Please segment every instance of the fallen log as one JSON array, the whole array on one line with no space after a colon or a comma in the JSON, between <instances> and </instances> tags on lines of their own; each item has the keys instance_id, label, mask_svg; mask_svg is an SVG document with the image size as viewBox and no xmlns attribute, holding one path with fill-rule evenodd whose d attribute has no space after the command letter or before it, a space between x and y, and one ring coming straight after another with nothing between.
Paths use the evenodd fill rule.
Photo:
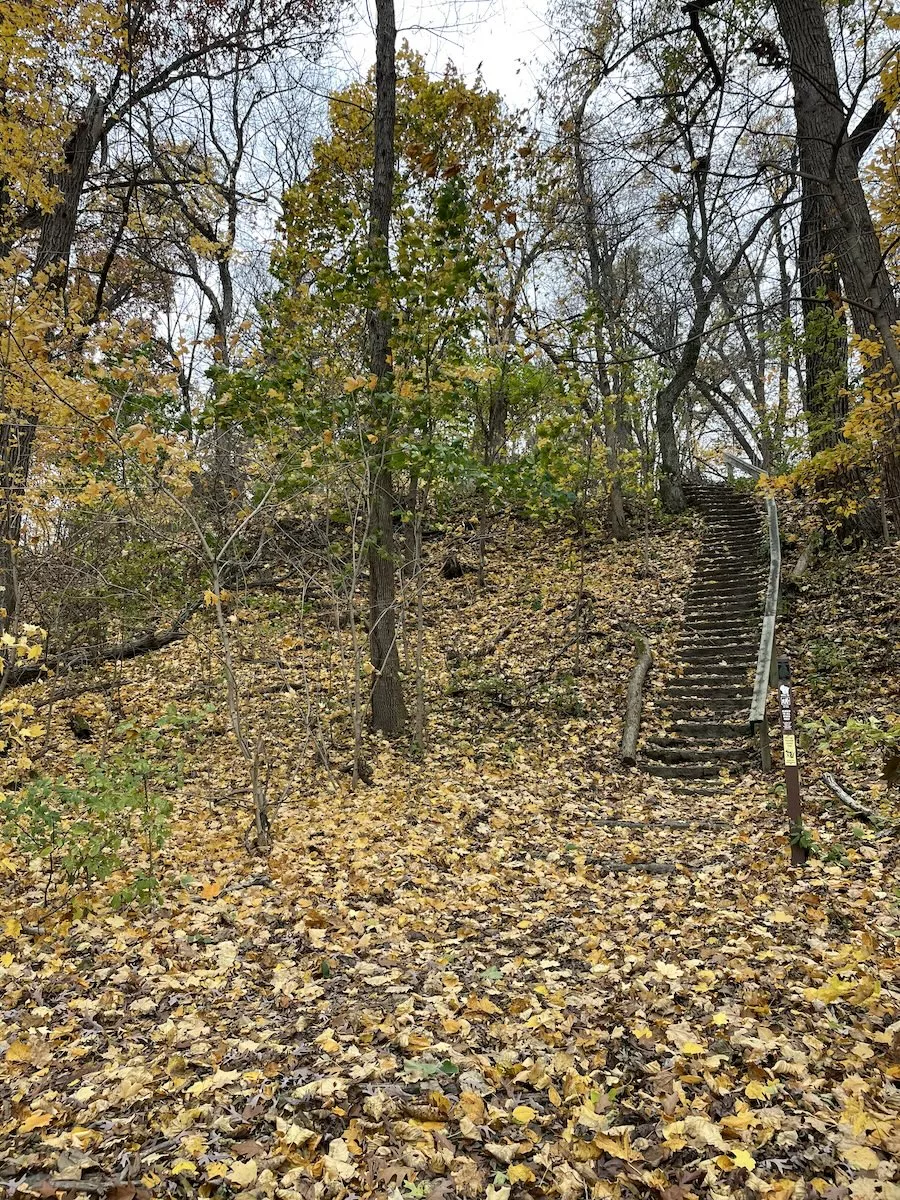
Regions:
<instances>
[{"instance_id":1,"label":"fallen log","mask_svg":"<svg viewBox=\"0 0 900 1200\"><path fill-rule=\"evenodd\" d=\"M637 636L636 643L638 654L638 660L633 672L628 686L625 718L620 751L620 756L625 765L632 766L636 765L636 749L640 727L642 700L642 691L645 678L653 660L649 645L643 637Z\"/></svg>"},{"instance_id":2,"label":"fallen log","mask_svg":"<svg viewBox=\"0 0 900 1200\"><path fill-rule=\"evenodd\" d=\"M629 862L609 859L588 857L586 861L587 865L594 867L601 872L610 873L628 873L633 872L654 875L662 875L676 873L681 865L675 862L659 861L641 861ZM686 867L690 864L682 864Z\"/></svg>"},{"instance_id":3,"label":"fallen log","mask_svg":"<svg viewBox=\"0 0 900 1200\"><path fill-rule=\"evenodd\" d=\"M862 820L874 828L883 828L885 823L883 819L860 803L842 787L834 776L828 773L823 773L823 780L831 791L845 806Z\"/></svg>"},{"instance_id":4,"label":"fallen log","mask_svg":"<svg viewBox=\"0 0 900 1200\"><path fill-rule=\"evenodd\" d=\"M81 647L63 654L31 663L9 665L0 681L0 694L8 688L19 686L45 679L50 672L56 677L77 670L110 662L125 661L165 647L183 638L186 634L185 625L202 604L202 599L193 601L182 610L168 628L151 630L119 643L93 647Z\"/></svg>"}]
</instances>

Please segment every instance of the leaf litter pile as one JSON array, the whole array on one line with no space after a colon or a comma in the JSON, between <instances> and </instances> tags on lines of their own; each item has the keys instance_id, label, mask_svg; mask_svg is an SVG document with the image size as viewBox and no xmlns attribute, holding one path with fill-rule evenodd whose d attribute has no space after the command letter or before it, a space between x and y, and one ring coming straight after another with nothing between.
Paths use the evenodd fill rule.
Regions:
<instances>
[{"instance_id":1,"label":"leaf litter pile","mask_svg":"<svg viewBox=\"0 0 900 1200\"><path fill-rule=\"evenodd\" d=\"M56 704L43 770L73 771L72 711L101 731L110 707L151 722L171 703L205 712L202 726L175 736L185 760L158 905L115 909L103 892L63 906L45 905L42 875L6 859L0 925L1 1186L11 1195L391 1198L662 1197L900 1197L900 973L896 839L889 826L864 832L814 784L803 796L812 835L842 848L791 871L778 774L723 777L708 789L691 789L620 767L616 755L636 629L650 635L657 658L644 701L650 707L665 678L697 536L690 526L651 539L651 571L639 545L590 548L579 602L580 563L574 547L559 536L510 527L480 591L472 575L444 582L438 555L429 570L425 617L431 740L421 757L371 739L363 782L354 791L337 738L327 768L309 746L309 698L291 680L314 675L327 638L298 628L290 607L255 598L237 611L244 687L265 730L281 799L274 814L275 848L266 861L247 854L239 761L220 708L201 707L217 683L202 623L190 639L97 682L98 691ZM803 637L823 638L820 586L797 596L789 628L795 662L815 659ZM863 563L865 587L896 597L897 559L886 556ZM881 674L871 702L883 712L900 656L893 654L893 679ZM326 693L316 719L342 718Z\"/></svg>"}]
</instances>

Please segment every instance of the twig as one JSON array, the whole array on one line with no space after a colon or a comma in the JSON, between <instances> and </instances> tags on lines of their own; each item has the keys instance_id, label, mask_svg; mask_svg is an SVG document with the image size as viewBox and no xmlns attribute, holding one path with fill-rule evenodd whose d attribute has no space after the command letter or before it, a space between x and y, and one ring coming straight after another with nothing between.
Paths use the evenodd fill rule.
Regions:
<instances>
[{"instance_id":1,"label":"twig","mask_svg":"<svg viewBox=\"0 0 900 1200\"><path fill-rule=\"evenodd\" d=\"M874 828L883 828L886 822L879 816L864 806L842 787L833 775L825 773L823 779L827 786L842 803L861 819Z\"/></svg>"}]
</instances>

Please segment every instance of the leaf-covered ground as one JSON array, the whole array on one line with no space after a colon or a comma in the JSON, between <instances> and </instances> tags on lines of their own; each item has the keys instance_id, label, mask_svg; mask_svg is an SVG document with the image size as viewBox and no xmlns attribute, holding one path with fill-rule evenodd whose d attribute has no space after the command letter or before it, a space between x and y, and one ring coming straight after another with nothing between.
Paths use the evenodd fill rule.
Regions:
<instances>
[{"instance_id":1,"label":"leaf-covered ground","mask_svg":"<svg viewBox=\"0 0 900 1200\"><path fill-rule=\"evenodd\" d=\"M275 813L276 849L267 861L247 855L245 782L221 712L207 712L180 742L186 764L158 907L115 911L102 895L46 911L41 878L6 860L0 926L1 1180L10 1193L275 1197L603 1197L900 1197L900 973L896 836L867 828L829 804L817 774L842 760L821 731L809 733L807 818L821 853L803 872L790 870L778 776L751 775L693 792L619 767L616 756L635 628L651 633L658 653L647 704L661 685L697 538L689 527L650 539L648 572L640 545L590 549L581 605L577 549L563 537L520 527L503 531L483 593L472 575L444 582L437 545L425 595L431 742L419 758L378 742L366 749L371 782L351 790L339 687L314 718L335 733L327 770L307 738L311 675L324 688L335 676L327 639L310 616L300 631L290 604L263 597L236 610L244 689L267 728L276 786L287 790ZM897 611L879 624L864 597L897 595L897 560L886 553L853 560L859 606L823 571L799 590L785 629L799 682L823 641L856 646L858 607L869 613L868 636L890 640L881 672L855 691L818 676L797 694L805 711L821 699L844 725L848 708L882 717L897 700ZM100 691L57 703L44 770L70 771L77 747L67 721L77 709L101 742L110 711L151 721L173 700L183 712L218 696L213 642L201 628L188 642L127 666ZM890 817L893 803L872 756L843 775Z\"/></svg>"}]
</instances>

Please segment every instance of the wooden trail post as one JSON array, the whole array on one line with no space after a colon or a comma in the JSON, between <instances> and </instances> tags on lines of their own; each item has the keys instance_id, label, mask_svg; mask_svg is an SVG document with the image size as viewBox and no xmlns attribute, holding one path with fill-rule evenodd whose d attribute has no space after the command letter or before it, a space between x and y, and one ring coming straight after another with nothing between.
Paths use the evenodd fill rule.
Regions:
<instances>
[{"instance_id":1,"label":"wooden trail post","mask_svg":"<svg viewBox=\"0 0 900 1200\"><path fill-rule=\"evenodd\" d=\"M791 865L796 866L806 865L808 854L807 848L800 844L799 839L802 833L802 818L799 771L797 755L795 716L793 693L790 683L790 666L787 657L780 657L778 661L778 683L784 758L784 768L791 849Z\"/></svg>"}]
</instances>

